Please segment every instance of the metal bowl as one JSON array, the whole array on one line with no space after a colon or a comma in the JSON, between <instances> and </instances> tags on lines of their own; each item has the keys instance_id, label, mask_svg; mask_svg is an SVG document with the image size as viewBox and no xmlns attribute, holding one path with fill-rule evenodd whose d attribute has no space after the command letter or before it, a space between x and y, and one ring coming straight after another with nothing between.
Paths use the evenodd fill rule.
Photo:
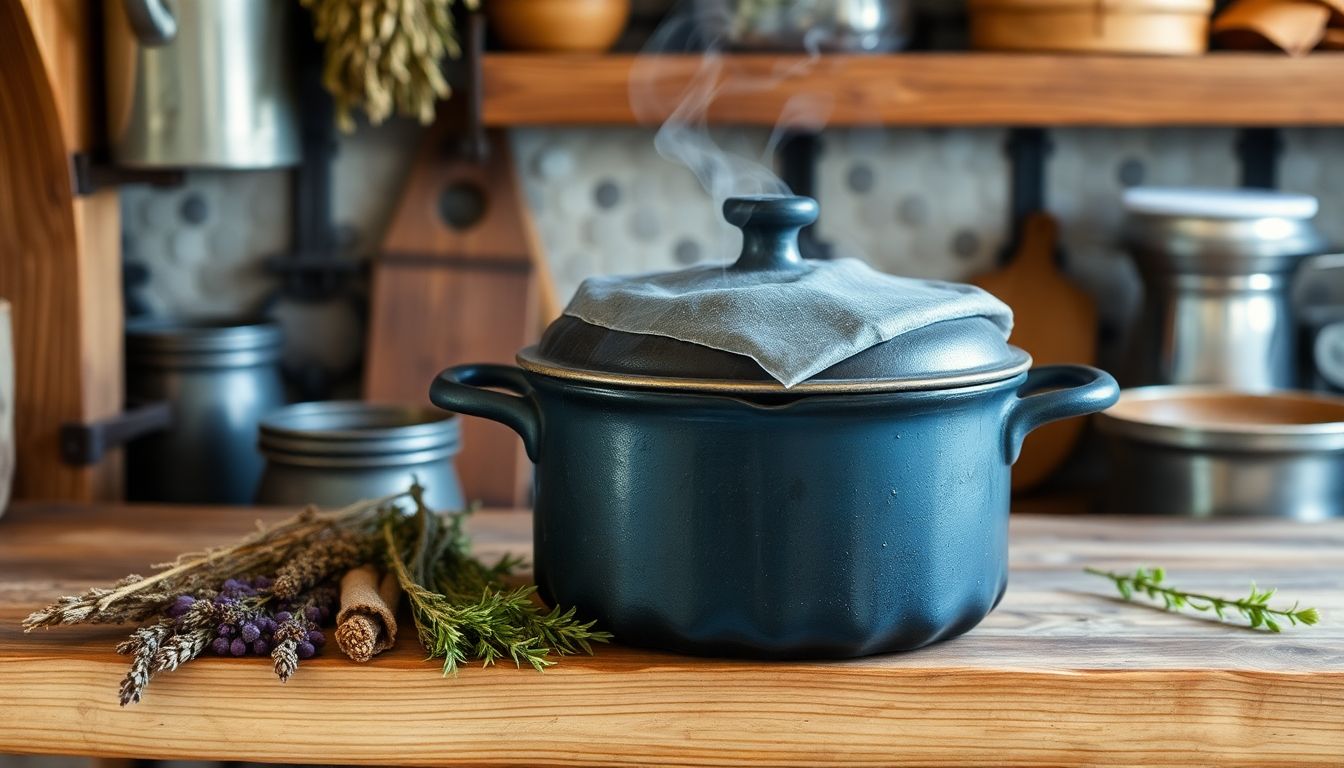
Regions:
<instances>
[{"instance_id":1,"label":"metal bowl","mask_svg":"<svg viewBox=\"0 0 1344 768\"><path fill-rule=\"evenodd\" d=\"M1124 390L1117 405L1098 416L1100 430L1107 435L1112 462L1112 489L1108 496L1110 511L1207 517L1246 515L1287 517L1302 520L1318 520L1344 515L1344 398L1297 391L1246 393L1206 387L1156 386Z\"/></svg>"},{"instance_id":2,"label":"metal bowl","mask_svg":"<svg viewBox=\"0 0 1344 768\"><path fill-rule=\"evenodd\" d=\"M731 48L741 50L860 52L872 53L897 50L905 47L911 35L911 3L906 0L723 0L699 0L696 8L698 25L710 39L723 41Z\"/></svg>"}]
</instances>

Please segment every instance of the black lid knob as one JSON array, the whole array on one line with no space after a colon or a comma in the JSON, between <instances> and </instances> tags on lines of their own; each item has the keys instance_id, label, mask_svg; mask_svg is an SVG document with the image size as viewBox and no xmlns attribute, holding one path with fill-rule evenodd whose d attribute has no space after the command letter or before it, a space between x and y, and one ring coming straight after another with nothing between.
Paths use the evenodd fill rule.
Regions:
<instances>
[{"instance_id":1,"label":"black lid knob","mask_svg":"<svg viewBox=\"0 0 1344 768\"><path fill-rule=\"evenodd\" d=\"M803 262L798 246L798 236L801 229L815 222L819 213L819 206L814 199L803 196L764 196L734 197L726 200L723 207L725 219L743 231L743 249L733 268L745 270L778 270L800 267Z\"/></svg>"}]
</instances>

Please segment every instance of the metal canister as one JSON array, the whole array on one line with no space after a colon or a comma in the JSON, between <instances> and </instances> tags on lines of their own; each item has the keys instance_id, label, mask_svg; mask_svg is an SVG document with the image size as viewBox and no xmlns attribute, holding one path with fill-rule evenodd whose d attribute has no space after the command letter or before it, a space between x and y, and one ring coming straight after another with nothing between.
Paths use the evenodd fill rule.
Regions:
<instances>
[{"instance_id":1,"label":"metal canister","mask_svg":"<svg viewBox=\"0 0 1344 768\"><path fill-rule=\"evenodd\" d=\"M127 446L128 499L147 501L244 504L251 501L264 463L255 446L258 423L263 416L286 403L279 365L283 338L279 325L267 322L153 320L128 323L126 338L127 398L134 403L168 401L173 413L169 429L134 441Z\"/></svg>"},{"instance_id":2,"label":"metal canister","mask_svg":"<svg viewBox=\"0 0 1344 768\"><path fill-rule=\"evenodd\" d=\"M267 463L256 497L256 503L293 506L312 503L329 508L406 491L416 481L425 489L425 503L437 510L457 510L463 508L463 495L453 461L460 447L460 418L429 407L347 401L299 403L277 411L260 423L260 447Z\"/></svg>"},{"instance_id":3,"label":"metal canister","mask_svg":"<svg viewBox=\"0 0 1344 768\"><path fill-rule=\"evenodd\" d=\"M1138 188L1127 191L1124 238L1142 276L1145 295L1139 323L1133 336L1126 384L1205 384L1252 391L1298 386L1296 354L1297 336L1290 295L1290 281L1304 258L1325 252L1326 243L1311 221L1319 206L1312 196L1253 190L1202 190Z\"/></svg>"},{"instance_id":4,"label":"metal canister","mask_svg":"<svg viewBox=\"0 0 1344 768\"><path fill-rule=\"evenodd\" d=\"M297 101L291 75L288 38L293 12L290 3L267 0L104 0L108 142L116 164L134 168L197 167L240 169L297 165L301 155Z\"/></svg>"}]
</instances>

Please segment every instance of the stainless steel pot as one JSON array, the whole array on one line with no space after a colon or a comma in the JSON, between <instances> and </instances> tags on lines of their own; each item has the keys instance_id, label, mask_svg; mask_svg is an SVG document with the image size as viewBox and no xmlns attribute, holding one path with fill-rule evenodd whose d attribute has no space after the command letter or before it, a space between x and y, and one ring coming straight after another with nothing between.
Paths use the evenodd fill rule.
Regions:
<instances>
[{"instance_id":1,"label":"stainless steel pot","mask_svg":"<svg viewBox=\"0 0 1344 768\"><path fill-rule=\"evenodd\" d=\"M301 154L296 103L288 57L287 35L292 14L291 3L274 0L104 0L109 144L116 164L128 167L161 167L266 168L298 164Z\"/></svg>"},{"instance_id":2,"label":"stainless steel pot","mask_svg":"<svg viewBox=\"0 0 1344 768\"><path fill-rule=\"evenodd\" d=\"M460 510L465 503L453 460L460 447L460 419L426 407L346 401L304 403L287 407L268 416L260 425L260 448L267 462L255 499L258 504L342 506L363 499L380 497L405 490L416 480L424 487L427 505L440 510Z\"/></svg>"},{"instance_id":3,"label":"stainless steel pot","mask_svg":"<svg viewBox=\"0 0 1344 768\"><path fill-rule=\"evenodd\" d=\"M1100 429L1107 435L1111 454L1112 490L1108 497L1111 511L1207 517L1242 515L1276 516L1304 520L1317 520L1344 515L1344 398L1303 392L1245 393L1202 387L1157 386L1125 390L1116 406L1098 416Z\"/></svg>"},{"instance_id":4,"label":"stainless steel pot","mask_svg":"<svg viewBox=\"0 0 1344 768\"><path fill-rule=\"evenodd\" d=\"M134 441L127 446L128 496L132 500L190 503L250 503L263 465L255 448L256 428L263 415L284 405L286 396L278 365L283 336L278 325L266 322L196 321L149 320L129 323L126 331L127 399L134 403L168 401L173 412L169 429Z\"/></svg>"},{"instance_id":5,"label":"stainless steel pot","mask_svg":"<svg viewBox=\"0 0 1344 768\"><path fill-rule=\"evenodd\" d=\"M1126 194L1127 217L1124 238L1144 281L1144 299L1139 323L1133 335L1127 381L1133 384L1206 384L1245 390L1262 390L1297 387L1297 333L1289 291L1292 277L1305 258L1327 251L1326 243L1312 223L1317 201L1305 195L1235 190L1175 190L1134 188Z\"/></svg>"},{"instance_id":6,"label":"stainless steel pot","mask_svg":"<svg viewBox=\"0 0 1344 768\"><path fill-rule=\"evenodd\" d=\"M774 50L876 52L896 50L904 47L910 39L911 4L908 0L766 0L699 0L696 11L699 25L710 38L725 41L730 48L753 50Z\"/></svg>"}]
</instances>

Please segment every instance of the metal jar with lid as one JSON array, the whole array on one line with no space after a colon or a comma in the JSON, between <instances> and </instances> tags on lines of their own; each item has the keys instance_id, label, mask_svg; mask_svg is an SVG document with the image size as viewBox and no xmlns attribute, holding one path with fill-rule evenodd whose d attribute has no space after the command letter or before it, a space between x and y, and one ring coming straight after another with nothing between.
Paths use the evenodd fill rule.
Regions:
<instances>
[{"instance_id":1,"label":"metal jar with lid","mask_svg":"<svg viewBox=\"0 0 1344 768\"><path fill-rule=\"evenodd\" d=\"M918 647L968 631L995 606L1006 586L1010 470L1027 433L1048 421L1096 412L1113 403L1119 391L1109 374L1083 366L1032 367L1029 355L1007 343L1005 329L977 314L930 323L881 341L789 387L772 377L753 358L659 334L612 330L568 314L548 328L539 345L519 352L518 366L460 365L444 371L431 386L431 401L446 410L489 418L515 429L535 463L534 562L539 591L548 602L573 606L626 642L694 653L776 657L847 657ZM752 298L768 290L791 308L782 325L814 323L824 311L799 289L812 273L855 266L801 260L795 238L818 214L815 201L794 196L728 199L724 216L743 230L743 250L734 264L628 279L634 291L660 279L686 286L695 303L686 315L704 330L765 321ZM869 299L881 275L861 273L829 308ZM700 290L702 279L740 285L747 299L731 308ZM946 296L980 296L974 287L941 284Z\"/></svg>"},{"instance_id":2,"label":"metal jar with lid","mask_svg":"<svg viewBox=\"0 0 1344 768\"><path fill-rule=\"evenodd\" d=\"M1271 191L1137 188L1126 191L1124 241L1143 279L1144 297L1140 318L1131 338L1129 365L1132 384L1202 384L1252 391L1294 387L1297 383L1297 336L1290 295L1291 279L1304 259L1327 251L1327 244L1312 222L1319 205L1313 196Z\"/></svg>"},{"instance_id":3,"label":"metal jar with lid","mask_svg":"<svg viewBox=\"0 0 1344 768\"><path fill-rule=\"evenodd\" d=\"M259 446L267 462L256 496L257 504L342 506L364 499L377 498L404 491L415 481L425 489L425 501L431 508L444 511L463 509L464 499L453 461L460 447L460 419L428 407L345 401L294 404L271 414L261 422Z\"/></svg>"},{"instance_id":4,"label":"metal jar with lid","mask_svg":"<svg viewBox=\"0 0 1344 768\"><path fill-rule=\"evenodd\" d=\"M127 399L134 404L166 401L171 407L171 424L166 430L135 440L126 447L129 500L192 503L250 504L264 463L256 448L257 425L263 416L285 404L285 392L278 365L283 341L280 326L269 322L190 320L144 320L129 322L126 333Z\"/></svg>"}]
</instances>

